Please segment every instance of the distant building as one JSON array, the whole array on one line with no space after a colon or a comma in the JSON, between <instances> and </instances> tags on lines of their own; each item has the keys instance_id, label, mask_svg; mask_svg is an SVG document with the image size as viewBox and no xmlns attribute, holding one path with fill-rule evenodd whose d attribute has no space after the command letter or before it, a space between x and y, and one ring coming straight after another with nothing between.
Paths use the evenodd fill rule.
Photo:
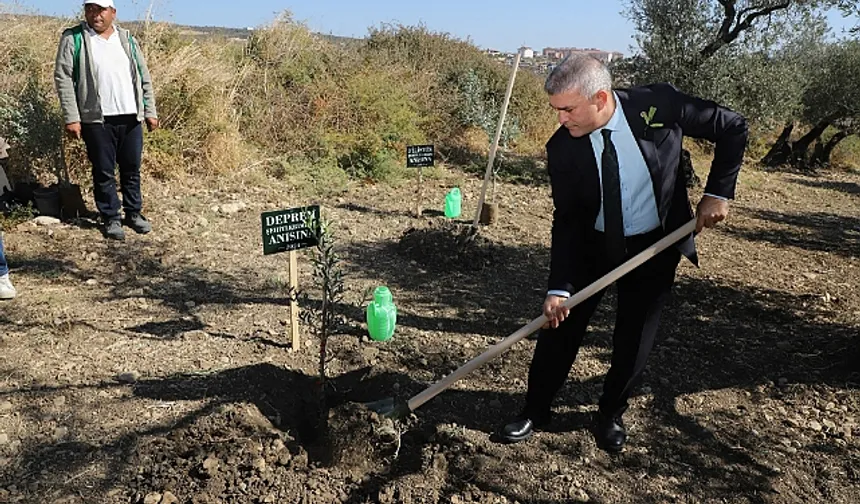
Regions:
<instances>
[{"instance_id":1,"label":"distant building","mask_svg":"<svg viewBox=\"0 0 860 504\"><path fill-rule=\"evenodd\" d=\"M543 54L545 58L556 60L560 60L574 53L586 54L591 56L606 64L608 64L616 60L623 58L623 54L615 51L606 51L594 48L587 48L583 49L577 48L543 48Z\"/></svg>"},{"instance_id":2,"label":"distant building","mask_svg":"<svg viewBox=\"0 0 860 504\"><path fill-rule=\"evenodd\" d=\"M523 60L524 59L533 59L535 55L533 49L529 47L522 47L518 50L522 55Z\"/></svg>"}]
</instances>

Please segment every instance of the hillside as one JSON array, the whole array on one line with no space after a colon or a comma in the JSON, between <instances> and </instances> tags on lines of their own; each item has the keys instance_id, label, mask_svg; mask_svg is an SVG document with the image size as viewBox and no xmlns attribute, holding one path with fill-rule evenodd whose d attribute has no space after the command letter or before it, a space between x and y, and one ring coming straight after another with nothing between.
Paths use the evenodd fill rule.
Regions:
<instances>
[{"instance_id":1,"label":"hillside","mask_svg":"<svg viewBox=\"0 0 860 504\"><path fill-rule=\"evenodd\" d=\"M254 31L254 27L242 28L237 28L214 26L206 26L186 25L169 23L170 28L175 30L181 35L199 39L214 38L223 38L243 41L247 41L252 35ZM343 45L357 45L362 43L362 39L321 33L314 33L314 35L332 43ZM139 31L144 22L142 21L128 21L121 23L130 29Z\"/></svg>"}]
</instances>

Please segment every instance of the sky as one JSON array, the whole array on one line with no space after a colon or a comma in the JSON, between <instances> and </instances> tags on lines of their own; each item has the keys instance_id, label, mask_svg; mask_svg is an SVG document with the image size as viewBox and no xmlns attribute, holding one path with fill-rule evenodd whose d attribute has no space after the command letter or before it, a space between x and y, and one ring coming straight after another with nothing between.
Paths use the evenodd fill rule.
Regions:
<instances>
[{"instance_id":1,"label":"sky","mask_svg":"<svg viewBox=\"0 0 860 504\"><path fill-rule=\"evenodd\" d=\"M469 39L480 47L512 52L524 45L539 50L545 47L592 47L630 54L635 43L632 24L622 14L626 0L573 0L530 4L508 0L310 0L298 1L258 0L254 1L216 0L153 0L154 19L188 25L239 27L253 27L268 23L285 10L291 11L295 19L306 23L313 31L343 36L364 37L370 27L386 23L410 25L423 24L432 31L448 33L460 39ZM16 0L20 6L45 14L70 16L76 14L81 0ZM151 3L147 0L115 0L120 20L141 19ZM830 17L832 26L837 30L853 24L834 12Z\"/></svg>"}]
</instances>

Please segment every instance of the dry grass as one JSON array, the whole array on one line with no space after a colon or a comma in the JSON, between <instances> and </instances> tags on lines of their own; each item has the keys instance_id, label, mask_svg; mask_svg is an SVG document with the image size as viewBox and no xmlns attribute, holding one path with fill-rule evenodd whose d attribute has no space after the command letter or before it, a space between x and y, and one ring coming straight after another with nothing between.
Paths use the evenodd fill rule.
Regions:
<instances>
[{"instance_id":1,"label":"dry grass","mask_svg":"<svg viewBox=\"0 0 860 504\"><path fill-rule=\"evenodd\" d=\"M36 178L48 178L63 173L62 143L60 133L60 121L53 89L53 65L46 62L53 62L58 37L69 20L45 18L23 15L20 6L0 4L0 82L0 134L6 137L11 145L9 166L10 177L27 171Z\"/></svg>"},{"instance_id":2,"label":"dry grass","mask_svg":"<svg viewBox=\"0 0 860 504\"><path fill-rule=\"evenodd\" d=\"M844 140L835 148L831 158L831 163L833 167L856 172L860 172L860 139L855 135Z\"/></svg>"},{"instance_id":3,"label":"dry grass","mask_svg":"<svg viewBox=\"0 0 860 504\"><path fill-rule=\"evenodd\" d=\"M337 168L358 179L396 180L407 143L434 142L441 148L456 146L469 125L457 122L458 76L470 71L477 72L489 88L481 100L500 102L509 69L487 59L471 44L421 28L384 27L374 31L366 42L342 46L315 35L285 12L270 24L254 31L248 42L190 38L170 24L146 22L134 28L152 74L163 131L147 135L143 164L149 174L166 180L190 176L218 176L255 167L298 166L301 173L308 163ZM68 165L74 181L86 183L88 164L80 143L63 144L59 133L62 127L52 76L56 45L62 30L77 21L29 16L20 9L5 8L0 27L0 110L15 111L24 103L39 103L41 117L21 119L22 131L14 132L8 120L0 125L0 133L11 138L20 155L12 162L23 175L49 182ZM523 126L514 148L523 151L540 151L552 121L536 76L520 73L510 113ZM42 150L19 148L34 129L40 130Z\"/></svg>"},{"instance_id":4,"label":"dry grass","mask_svg":"<svg viewBox=\"0 0 860 504\"><path fill-rule=\"evenodd\" d=\"M293 177L297 183L321 183L320 176L334 185L324 191L339 192L346 178L397 181L401 176L406 144L433 142L444 160L478 166L486 155L488 141L476 124L465 122L463 108L478 101L494 112L502 100L510 69L489 59L471 44L421 27L383 26L372 30L368 38L347 46L316 36L285 12L270 24L254 31L247 43L215 38L195 39L166 23L144 23L135 29L152 74L163 130L146 136L143 166L147 174L162 179L225 175L262 167L272 175ZM0 5L0 86L0 134L12 140L13 174L49 183L69 172L73 181L88 185L89 165L81 142L64 142L52 75L57 42L63 29L77 21L33 16ZM519 125L519 133L509 144L510 157L543 156L544 144L557 126L537 76L522 70L517 77L508 117ZM857 170L860 142L851 138L836 148L834 166ZM771 132L756 130L750 145L750 158L760 159L772 138ZM480 90L472 94L461 86L465 75L478 79ZM324 176L312 173L318 165Z\"/></svg>"}]
</instances>

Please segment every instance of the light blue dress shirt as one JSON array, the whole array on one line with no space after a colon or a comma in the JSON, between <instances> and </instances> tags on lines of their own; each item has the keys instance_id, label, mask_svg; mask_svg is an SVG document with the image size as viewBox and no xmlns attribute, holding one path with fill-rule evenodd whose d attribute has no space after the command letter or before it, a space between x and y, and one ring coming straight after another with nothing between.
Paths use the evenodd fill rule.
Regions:
<instances>
[{"instance_id":1,"label":"light blue dress shirt","mask_svg":"<svg viewBox=\"0 0 860 504\"><path fill-rule=\"evenodd\" d=\"M618 159L622 205L622 212L625 237L649 232L660 226L660 222L653 187L649 170L623 112L622 105L617 95L615 94L616 110L605 127L592 132L589 136L593 148L602 189L602 157L604 149L604 141L600 130L607 129L612 131L611 138L616 150ZM603 201L595 223L595 229L600 232L604 231Z\"/></svg>"}]
</instances>

